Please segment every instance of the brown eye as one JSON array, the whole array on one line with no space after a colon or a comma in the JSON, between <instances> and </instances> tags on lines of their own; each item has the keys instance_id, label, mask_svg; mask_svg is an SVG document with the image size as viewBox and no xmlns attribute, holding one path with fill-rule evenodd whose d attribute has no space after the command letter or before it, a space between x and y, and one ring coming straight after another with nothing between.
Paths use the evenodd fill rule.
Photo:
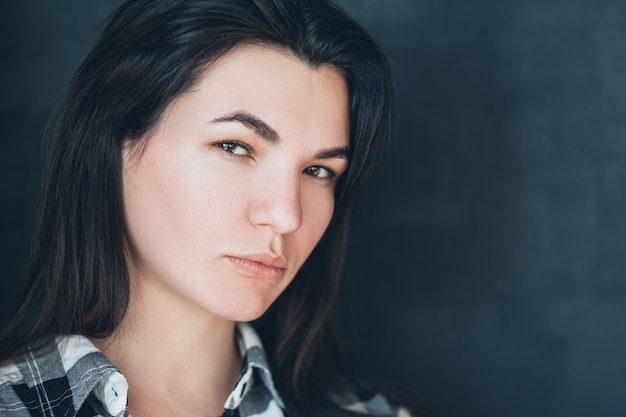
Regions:
<instances>
[{"instance_id":1,"label":"brown eye","mask_svg":"<svg viewBox=\"0 0 626 417\"><path fill-rule=\"evenodd\" d=\"M234 155L243 156L249 156L250 153L248 148L246 145L236 142L221 142L215 145L219 147L219 148L226 152Z\"/></svg>"},{"instance_id":2,"label":"brown eye","mask_svg":"<svg viewBox=\"0 0 626 417\"><path fill-rule=\"evenodd\" d=\"M324 179L331 179L335 177L335 173L330 170L326 168L318 166L313 166L305 169L305 173L306 173L317 178Z\"/></svg>"}]
</instances>

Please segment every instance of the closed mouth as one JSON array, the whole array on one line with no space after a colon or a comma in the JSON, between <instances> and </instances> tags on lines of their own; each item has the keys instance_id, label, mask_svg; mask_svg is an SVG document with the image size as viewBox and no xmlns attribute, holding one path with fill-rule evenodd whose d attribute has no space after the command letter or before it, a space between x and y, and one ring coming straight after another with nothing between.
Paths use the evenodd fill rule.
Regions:
<instances>
[{"instance_id":1,"label":"closed mouth","mask_svg":"<svg viewBox=\"0 0 626 417\"><path fill-rule=\"evenodd\" d=\"M227 259L236 267L246 275L260 278L272 282L280 281L284 275L286 263L282 257L274 257L266 255L256 255L243 257L233 256L226 256Z\"/></svg>"}]
</instances>

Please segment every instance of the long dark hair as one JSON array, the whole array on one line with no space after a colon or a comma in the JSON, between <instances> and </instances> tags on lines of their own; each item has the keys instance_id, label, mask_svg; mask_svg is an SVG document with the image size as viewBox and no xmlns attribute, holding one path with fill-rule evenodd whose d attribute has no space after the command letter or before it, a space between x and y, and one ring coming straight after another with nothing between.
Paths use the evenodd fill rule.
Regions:
<instances>
[{"instance_id":1,"label":"long dark hair","mask_svg":"<svg viewBox=\"0 0 626 417\"><path fill-rule=\"evenodd\" d=\"M332 319L344 254L350 208L354 195L366 173L385 148L391 129L391 84L386 58L372 38L340 9L326 0L127 0L113 13L95 46L78 71L59 110L50 135L43 174L42 198L35 224L28 269L27 291L17 311L0 338L0 363L15 357L26 349L48 344L58 335L78 334L101 338L111 335L125 315L129 298L129 273L124 251L125 233L121 184L121 144L123 139L137 140L149 133L172 100L193 86L205 67L238 44L248 42L272 45L284 49L313 67L328 63L341 72L347 80L350 97L350 166L337 185L335 211L328 230L289 287L255 325L266 346L276 382L284 398L303 415L328 415L338 411L325 398L323 393L345 381Z\"/></svg>"}]
</instances>

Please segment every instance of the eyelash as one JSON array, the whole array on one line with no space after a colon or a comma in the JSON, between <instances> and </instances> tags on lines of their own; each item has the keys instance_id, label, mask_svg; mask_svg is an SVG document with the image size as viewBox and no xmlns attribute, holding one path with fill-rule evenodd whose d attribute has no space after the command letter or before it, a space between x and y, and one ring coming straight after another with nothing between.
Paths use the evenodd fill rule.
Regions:
<instances>
[{"instance_id":1,"label":"eyelash","mask_svg":"<svg viewBox=\"0 0 626 417\"><path fill-rule=\"evenodd\" d=\"M230 154L234 156L243 157L249 157L251 153L251 150L249 146L241 142L237 141L216 142L215 146L224 152ZM304 171L306 174L323 181L331 181L337 178L337 173L333 170L329 168L321 166L312 166L310 167L306 167ZM316 175L313 171L315 170L324 171L326 172L325 176ZM238 153L233 151L238 148L242 149L246 154Z\"/></svg>"},{"instance_id":2,"label":"eyelash","mask_svg":"<svg viewBox=\"0 0 626 417\"><path fill-rule=\"evenodd\" d=\"M330 181L334 180L337 176L336 172L328 168L320 166L310 166L312 167L308 167L303 171L306 173L318 179L325 181ZM326 171L326 176L322 176L316 175L310 171L312 171L313 170L319 170Z\"/></svg>"},{"instance_id":3,"label":"eyelash","mask_svg":"<svg viewBox=\"0 0 626 417\"><path fill-rule=\"evenodd\" d=\"M225 152L233 155L242 157L246 157L250 156L251 150L249 146L243 143L236 141L229 141L225 142L219 142L214 145L219 148ZM245 154L233 152L234 148L239 148L244 150Z\"/></svg>"}]
</instances>

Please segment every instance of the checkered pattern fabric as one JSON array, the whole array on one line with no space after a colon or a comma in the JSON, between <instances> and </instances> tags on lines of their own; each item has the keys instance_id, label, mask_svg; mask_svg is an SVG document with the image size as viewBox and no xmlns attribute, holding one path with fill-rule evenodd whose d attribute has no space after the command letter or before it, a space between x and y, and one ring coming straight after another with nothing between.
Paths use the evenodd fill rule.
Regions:
<instances>
[{"instance_id":1,"label":"checkered pattern fabric","mask_svg":"<svg viewBox=\"0 0 626 417\"><path fill-rule=\"evenodd\" d=\"M5 417L96 417L116 417L129 416L126 409L128 385L124 377L87 338L80 336L60 337L55 346L41 355L30 351L20 361L0 368L0 416ZM250 325L240 323L237 327L238 342L243 358L239 379L225 404L223 416L230 417L290 417L295 416L284 403L275 388L259 337ZM362 414L402 417L409 415L402 409L393 409L381 395L368 396L351 394L331 397L343 408Z\"/></svg>"}]
</instances>

